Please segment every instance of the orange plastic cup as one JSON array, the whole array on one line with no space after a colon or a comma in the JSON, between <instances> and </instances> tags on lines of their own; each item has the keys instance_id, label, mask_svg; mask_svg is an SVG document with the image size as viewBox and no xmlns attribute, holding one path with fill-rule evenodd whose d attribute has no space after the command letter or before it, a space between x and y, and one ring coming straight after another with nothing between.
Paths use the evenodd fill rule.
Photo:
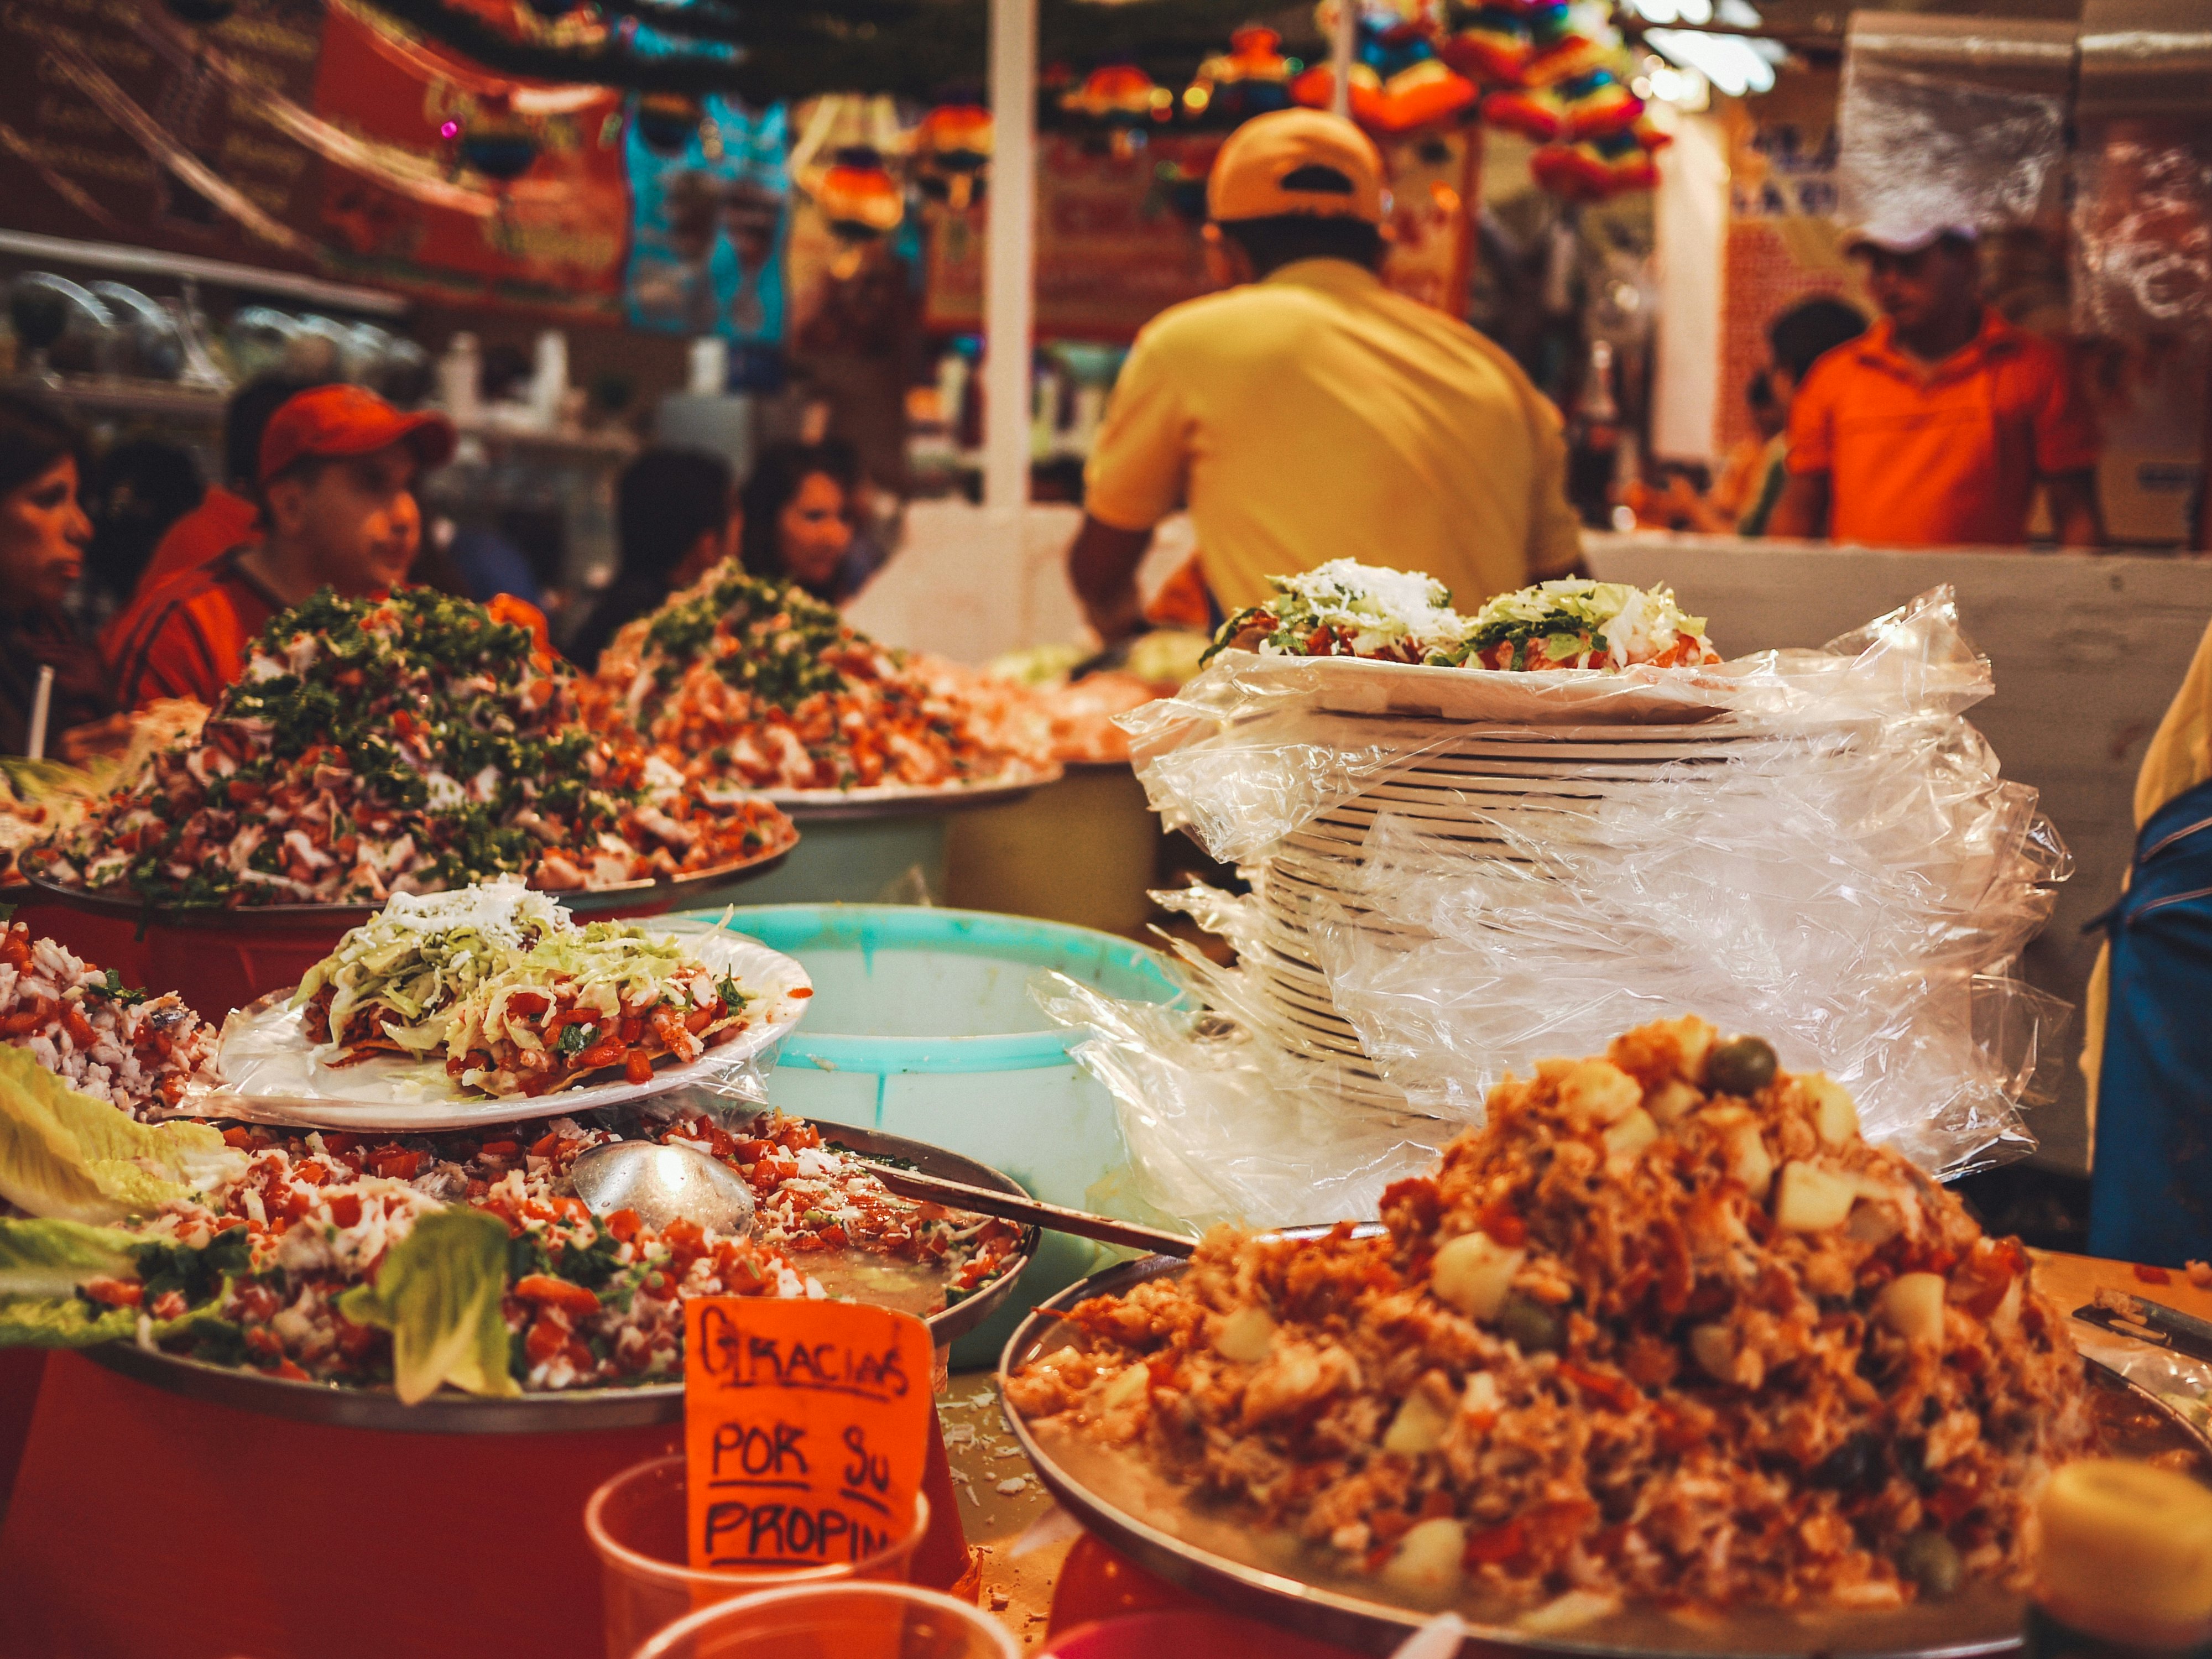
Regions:
<instances>
[{"instance_id":1,"label":"orange plastic cup","mask_svg":"<svg viewBox=\"0 0 2212 1659\"><path fill-rule=\"evenodd\" d=\"M787 1588L748 1595L699 1611L668 1627L636 1650L634 1659L1021 1659L1022 1647L1005 1627L972 1605L940 1592L906 1585L850 1582Z\"/></svg>"},{"instance_id":2,"label":"orange plastic cup","mask_svg":"<svg viewBox=\"0 0 2212 1659\"><path fill-rule=\"evenodd\" d=\"M773 1588L834 1585L856 1580L905 1583L910 1559L928 1530L930 1510L926 1498L917 1493L913 1522L903 1537L873 1556L811 1568L698 1571L687 1565L685 1457L677 1455L636 1465L612 1477L592 1493L584 1511L586 1534L601 1560L606 1650L610 1659L629 1659L641 1643L689 1613Z\"/></svg>"}]
</instances>

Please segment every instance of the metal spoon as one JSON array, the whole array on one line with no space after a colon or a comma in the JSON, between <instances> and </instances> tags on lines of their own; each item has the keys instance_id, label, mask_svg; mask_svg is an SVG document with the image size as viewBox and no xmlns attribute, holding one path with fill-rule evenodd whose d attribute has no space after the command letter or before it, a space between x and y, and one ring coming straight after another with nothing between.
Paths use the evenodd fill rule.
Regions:
<instances>
[{"instance_id":1,"label":"metal spoon","mask_svg":"<svg viewBox=\"0 0 2212 1659\"><path fill-rule=\"evenodd\" d=\"M1161 1231L1030 1199L1019 1195L883 1165L872 1165L870 1170L890 1192L907 1198L935 1202L957 1210L993 1216L1060 1232L1187 1259L1197 1247L1194 1240Z\"/></svg>"},{"instance_id":2,"label":"metal spoon","mask_svg":"<svg viewBox=\"0 0 2212 1659\"><path fill-rule=\"evenodd\" d=\"M623 1209L634 1211L647 1226L659 1231L678 1219L689 1219L705 1230L730 1237L744 1237L753 1227L757 1206L753 1191L743 1177L717 1160L690 1147L645 1141L616 1141L590 1148L575 1158L569 1173L576 1194L596 1216L605 1217Z\"/></svg>"}]
</instances>

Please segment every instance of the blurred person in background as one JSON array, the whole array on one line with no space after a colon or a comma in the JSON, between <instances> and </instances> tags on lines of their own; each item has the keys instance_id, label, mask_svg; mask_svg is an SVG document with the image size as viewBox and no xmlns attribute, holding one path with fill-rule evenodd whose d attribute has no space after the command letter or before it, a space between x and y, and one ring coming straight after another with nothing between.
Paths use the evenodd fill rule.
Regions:
<instances>
[{"instance_id":1,"label":"blurred person in background","mask_svg":"<svg viewBox=\"0 0 2212 1659\"><path fill-rule=\"evenodd\" d=\"M194 457L182 447L155 439L137 439L111 447L91 468L83 502L95 528L86 554L82 611L88 625L97 629L129 605L159 545L173 526L202 504L207 490Z\"/></svg>"},{"instance_id":2,"label":"blurred person in background","mask_svg":"<svg viewBox=\"0 0 2212 1659\"><path fill-rule=\"evenodd\" d=\"M1780 455L1787 415L1774 392L1768 374L1761 369L1746 385L1746 406L1753 430L1731 447L1710 488L1700 493L1691 476L1680 470L1670 471L1662 487L1632 486L1625 499L1636 514L1638 527L1717 535L1735 532L1756 506L1771 461Z\"/></svg>"},{"instance_id":3,"label":"blurred person in background","mask_svg":"<svg viewBox=\"0 0 2212 1659\"><path fill-rule=\"evenodd\" d=\"M455 430L442 413L403 413L371 392L349 385L325 385L290 398L269 420L262 437L258 482L265 532L142 596L102 639L119 707L135 708L156 697L191 697L211 706L241 672L252 640L270 619L327 586L344 598L379 595L407 579L422 546L422 517L414 493L419 476L451 459Z\"/></svg>"},{"instance_id":4,"label":"blurred person in background","mask_svg":"<svg viewBox=\"0 0 2212 1659\"><path fill-rule=\"evenodd\" d=\"M1772 514L1789 483L1789 424L1797 394L1817 361L1864 335L1867 319L1856 307L1831 296L1805 300L1778 313L1766 326L1768 362L1762 373L1771 397L1774 428L1759 458L1753 483L1740 514L1736 528L1746 536L1768 535Z\"/></svg>"},{"instance_id":5,"label":"blurred person in background","mask_svg":"<svg viewBox=\"0 0 2212 1659\"><path fill-rule=\"evenodd\" d=\"M1158 521L1187 504L1211 599L1227 614L1269 598L1268 580L1352 555L1433 575L1468 612L1498 592L1575 572L1581 561L1580 527L1563 494L1568 458L1559 414L1507 353L1463 322L1386 289L1380 280L1384 166L1374 144L1352 122L1312 109L1265 113L1236 129L1219 151L1207 181L1209 269L1228 290L1172 306L1143 328L1122 368L1088 466L1085 523L1068 552L1069 576L1102 642L1114 644L1145 626L1135 578Z\"/></svg>"},{"instance_id":6,"label":"blurred person in background","mask_svg":"<svg viewBox=\"0 0 2212 1659\"><path fill-rule=\"evenodd\" d=\"M37 398L0 390L0 753L27 754L40 667L55 671L46 725L48 755L63 754L58 735L70 728L101 720L112 709L99 656L70 622L63 605L78 576L93 527L78 499L80 434L61 410Z\"/></svg>"},{"instance_id":7,"label":"blurred person in background","mask_svg":"<svg viewBox=\"0 0 2212 1659\"><path fill-rule=\"evenodd\" d=\"M828 604L841 605L856 594L889 556L877 541L856 533L863 514L864 487L855 453L834 439L819 444L780 443L763 450L739 498L744 526L740 546L746 570L756 576L792 581Z\"/></svg>"},{"instance_id":8,"label":"blurred person in background","mask_svg":"<svg viewBox=\"0 0 2212 1659\"><path fill-rule=\"evenodd\" d=\"M626 623L652 612L738 550L738 531L732 471L725 459L707 451L658 446L644 451L629 462L617 479L617 502L620 568L568 643L569 657L589 672L611 641Z\"/></svg>"},{"instance_id":9,"label":"blurred person in background","mask_svg":"<svg viewBox=\"0 0 2212 1659\"><path fill-rule=\"evenodd\" d=\"M2094 547L2104 540L2094 480L2099 438L2061 350L2008 322L1981 298L1978 234L1971 227L1901 222L1869 225L1852 234L1846 250L1867 263L1869 287L1884 318L1860 339L1826 355L1808 374L1791 407L1788 480L1769 523L1775 536L1812 536L1877 546L2021 546L2027 543L2032 505L2040 485L2061 546Z\"/></svg>"},{"instance_id":10,"label":"blurred person in background","mask_svg":"<svg viewBox=\"0 0 2212 1659\"><path fill-rule=\"evenodd\" d=\"M233 393L226 407L223 424L222 480L209 487L197 506L175 521L160 540L129 599L133 603L173 577L185 574L229 551L258 532L258 481L262 437L269 421L281 406L316 383L299 378L271 374L260 376Z\"/></svg>"}]
</instances>

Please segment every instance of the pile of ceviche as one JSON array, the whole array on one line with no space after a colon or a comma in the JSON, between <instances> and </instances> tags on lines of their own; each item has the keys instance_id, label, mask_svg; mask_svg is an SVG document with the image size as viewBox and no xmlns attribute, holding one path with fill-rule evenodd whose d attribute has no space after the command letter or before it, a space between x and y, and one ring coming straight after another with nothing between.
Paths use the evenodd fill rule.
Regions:
<instances>
[{"instance_id":1,"label":"pile of ceviche","mask_svg":"<svg viewBox=\"0 0 2212 1659\"><path fill-rule=\"evenodd\" d=\"M762 994L697 957L678 935L651 934L634 925L602 921L579 927L555 899L511 878L442 894L393 896L375 918L348 932L331 955L311 969L290 999L324 1063L342 1066L382 1055L442 1060L447 1074L460 1089L490 1096L542 1096L598 1073L619 1068L632 1085L649 1083L658 1061L690 1062L748 1027L747 1005Z\"/></svg>"},{"instance_id":2,"label":"pile of ceviche","mask_svg":"<svg viewBox=\"0 0 2212 1659\"><path fill-rule=\"evenodd\" d=\"M33 936L25 922L0 924L0 1040L22 1050L73 1089L140 1117L155 1107L176 1105L190 1085L202 1078L216 1050L216 1032L173 992L156 996L124 986L118 970L89 965L52 939Z\"/></svg>"},{"instance_id":3,"label":"pile of ceviche","mask_svg":"<svg viewBox=\"0 0 2212 1659\"><path fill-rule=\"evenodd\" d=\"M1779 1072L1771 1048L1686 1018L1628 1032L1601 1059L1549 1061L1491 1093L1486 1126L1452 1142L1434 1174L1392 1187L1375 1237L1346 1227L1308 1241L1217 1230L1182 1275L1077 1304L1066 1325L1076 1340L1011 1376L1006 1397L1050 1447L1062 1437L1120 1449L1258 1532L1296 1540L1320 1570L1561 1630L1634 1603L1699 1610L1754 1605L1883 1607L1951 1590L1963 1577L2016 1578L2031 1501L2049 1469L2085 1449L2092 1431L2085 1380L2060 1310L2035 1289L2018 1242L1985 1237L1958 1200L1860 1134L1850 1094L1826 1077Z\"/></svg>"},{"instance_id":4,"label":"pile of ceviche","mask_svg":"<svg viewBox=\"0 0 2212 1659\"><path fill-rule=\"evenodd\" d=\"M170 747L32 860L40 873L69 885L131 894L175 908L315 903L380 903L391 894L441 890L507 872L548 890L571 890L731 867L782 851L797 832L772 805L738 794L703 799L623 731L592 732L579 720L574 671L538 653L530 633L471 602L421 589L403 589L380 601L337 599L326 591L271 621L255 641L242 680L228 690L198 735Z\"/></svg>"},{"instance_id":5,"label":"pile of ceviche","mask_svg":"<svg viewBox=\"0 0 2212 1659\"><path fill-rule=\"evenodd\" d=\"M1496 596L1470 617L1451 609L1449 590L1431 577L1337 560L1297 575L1270 577L1274 596L1224 622L1208 655L1235 647L1274 656L1347 656L1436 666L1529 671L1699 665L1721 660L1705 633L1705 619L1682 613L1670 590L1577 579L1553 580Z\"/></svg>"},{"instance_id":6,"label":"pile of ceviche","mask_svg":"<svg viewBox=\"0 0 2212 1659\"><path fill-rule=\"evenodd\" d=\"M635 726L662 760L702 787L702 799L729 786L782 791L839 790L888 786L929 787L1026 781L1049 775L1049 761L1006 747L954 686L923 672L915 660L850 629L836 611L795 586L750 577L733 560L717 567L659 611L622 629L603 653L587 711L605 730Z\"/></svg>"},{"instance_id":7,"label":"pile of ceviche","mask_svg":"<svg viewBox=\"0 0 2212 1659\"><path fill-rule=\"evenodd\" d=\"M1003 1273L1019 1252L1018 1228L891 1196L857 1155L825 1145L811 1125L769 1115L732 1120L695 1106L595 1117L592 1127L566 1117L478 1134L380 1136L282 1132L173 1121L148 1126L67 1087L24 1050L0 1048L0 1346L79 1346L116 1340L283 1378L392 1388L410 1404L447 1386L485 1396L668 1381L681 1376L684 1297L719 1294L819 1299L835 1268L857 1259L902 1268L917 1288L904 1304L923 1313L963 1300ZM626 1209L596 1219L571 1190L569 1168L586 1148L623 1138L690 1146L724 1162L753 1187L760 1209L749 1237L726 1237L681 1220L657 1231Z\"/></svg>"}]
</instances>

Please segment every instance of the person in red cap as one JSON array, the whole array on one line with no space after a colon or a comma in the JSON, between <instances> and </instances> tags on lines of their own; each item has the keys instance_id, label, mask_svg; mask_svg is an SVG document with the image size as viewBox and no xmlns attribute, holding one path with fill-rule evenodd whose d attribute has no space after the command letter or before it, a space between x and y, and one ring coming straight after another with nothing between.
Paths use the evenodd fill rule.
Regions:
<instances>
[{"instance_id":1,"label":"person in red cap","mask_svg":"<svg viewBox=\"0 0 2212 1659\"><path fill-rule=\"evenodd\" d=\"M295 395L269 420L258 458L264 534L140 597L110 629L104 644L119 708L133 708L158 697L191 697L211 706L241 672L252 641L269 620L327 586L349 598L379 594L403 580L420 550L422 520L413 491L419 475L451 458L455 429L441 413L402 412L365 388L329 384Z\"/></svg>"},{"instance_id":2,"label":"person in red cap","mask_svg":"<svg viewBox=\"0 0 2212 1659\"><path fill-rule=\"evenodd\" d=\"M2060 545L2092 548L2104 539L2094 474L2100 447L2094 425L2059 348L2012 325L1981 300L1976 232L1969 226L1902 222L1867 225L1852 235L1847 251L1867 262L1869 289L1885 316L1872 330L1820 357L1793 398L1789 424L1788 478L1766 526L1771 536L1816 536L1880 547L2023 546L2037 489L2042 488Z\"/></svg>"}]
</instances>

